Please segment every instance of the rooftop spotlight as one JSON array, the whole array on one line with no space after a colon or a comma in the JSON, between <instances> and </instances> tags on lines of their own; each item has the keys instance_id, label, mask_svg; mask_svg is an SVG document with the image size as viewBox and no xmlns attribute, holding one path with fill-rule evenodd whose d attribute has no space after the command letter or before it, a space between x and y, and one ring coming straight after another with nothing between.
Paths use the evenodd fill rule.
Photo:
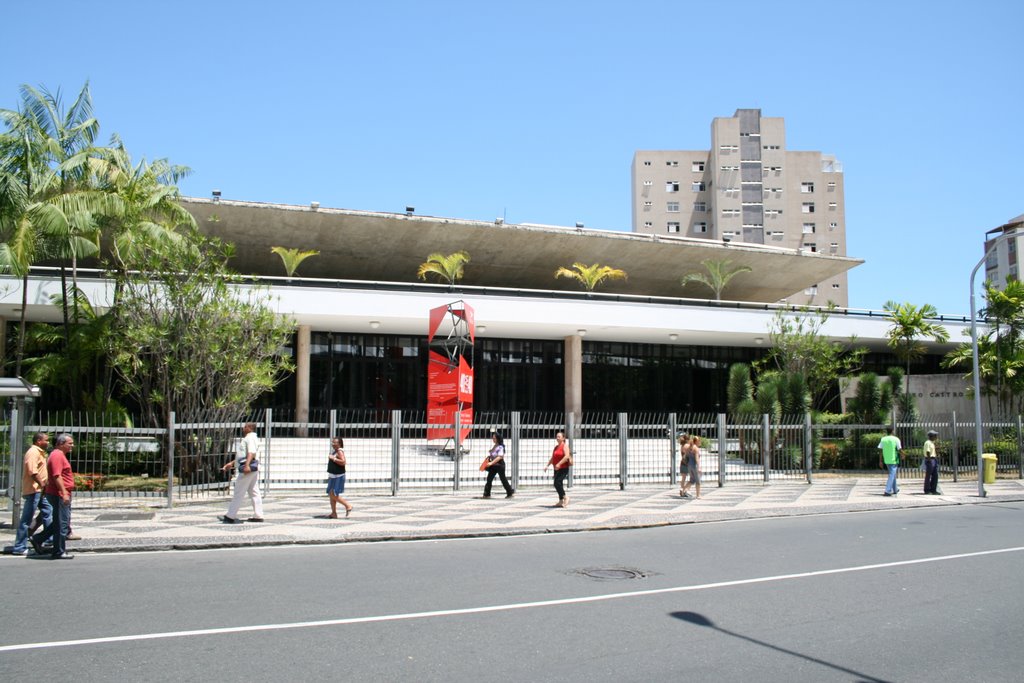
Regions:
<instances>
[{"instance_id":1,"label":"rooftop spotlight","mask_svg":"<svg viewBox=\"0 0 1024 683\"><path fill-rule=\"evenodd\" d=\"M379 328L381 324L379 321L374 320L369 322L369 324L372 329L377 329Z\"/></svg>"},{"instance_id":2,"label":"rooftop spotlight","mask_svg":"<svg viewBox=\"0 0 1024 683\"><path fill-rule=\"evenodd\" d=\"M412 215L415 211L415 207L413 206L407 206L405 207L406 215Z\"/></svg>"},{"instance_id":3,"label":"rooftop spotlight","mask_svg":"<svg viewBox=\"0 0 1024 683\"><path fill-rule=\"evenodd\" d=\"M319 209L320 205L321 204L317 201L312 201L310 204L310 208L315 211Z\"/></svg>"},{"instance_id":4,"label":"rooftop spotlight","mask_svg":"<svg viewBox=\"0 0 1024 683\"><path fill-rule=\"evenodd\" d=\"M212 195L214 202L219 202L222 194L220 189L215 189L212 191Z\"/></svg>"}]
</instances>

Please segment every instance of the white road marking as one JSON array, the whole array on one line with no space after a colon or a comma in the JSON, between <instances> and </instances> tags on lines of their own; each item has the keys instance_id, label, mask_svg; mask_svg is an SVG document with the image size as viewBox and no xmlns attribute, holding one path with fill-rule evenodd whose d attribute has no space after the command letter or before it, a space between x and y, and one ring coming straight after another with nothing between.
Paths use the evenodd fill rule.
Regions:
<instances>
[{"instance_id":1,"label":"white road marking","mask_svg":"<svg viewBox=\"0 0 1024 683\"><path fill-rule=\"evenodd\" d=\"M190 630L33 643L0 646L0 653L4 652L163 639L253 632L310 628L454 616L587 603L664 594L697 591L867 571L1024 551L1024 546L1014 547L883 563L728 581L580 597L457 609L299 622Z\"/></svg>"}]
</instances>

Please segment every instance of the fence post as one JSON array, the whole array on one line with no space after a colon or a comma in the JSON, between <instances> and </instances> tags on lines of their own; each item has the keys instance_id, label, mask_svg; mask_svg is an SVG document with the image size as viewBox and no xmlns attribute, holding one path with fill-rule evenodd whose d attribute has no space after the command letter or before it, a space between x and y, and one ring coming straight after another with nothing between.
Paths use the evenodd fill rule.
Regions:
<instances>
[{"instance_id":1,"label":"fence post","mask_svg":"<svg viewBox=\"0 0 1024 683\"><path fill-rule=\"evenodd\" d=\"M628 484L628 415L621 411L618 415L617 424L619 439L619 484L620 490L625 490Z\"/></svg>"},{"instance_id":2,"label":"fence post","mask_svg":"<svg viewBox=\"0 0 1024 683\"><path fill-rule=\"evenodd\" d=\"M460 438L461 416L460 410L456 406L453 423L454 430L453 435L453 464L454 468L453 477L453 491L459 491L460 485Z\"/></svg>"},{"instance_id":3,"label":"fence post","mask_svg":"<svg viewBox=\"0 0 1024 683\"><path fill-rule=\"evenodd\" d=\"M677 439L676 436L678 428L677 417L675 413L670 413L667 427L669 440L668 449L669 462L670 486L674 488L677 483L676 452Z\"/></svg>"},{"instance_id":4,"label":"fence post","mask_svg":"<svg viewBox=\"0 0 1024 683\"><path fill-rule=\"evenodd\" d=\"M511 477L513 490L518 490L519 486L520 441L521 416L519 411L512 411L510 418L509 443L510 451Z\"/></svg>"},{"instance_id":5,"label":"fence post","mask_svg":"<svg viewBox=\"0 0 1024 683\"><path fill-rule=\"evenodd\" d=\"M167 431L166 435L167 461L168 478L167 483L167 500L166 507L169 509L173 507L174 473L174 459L176 436L176 415L174 411L170 411L168 417Z\"/></svg>"},{"instance_id":6,"label":"fence post","mask_svg":"<svg viewBox=\"0 0 1024 683\"><path fill-rule=\"evenodd\" d=\"M956 413L955 410L952 414L952 423L951 427L952 439L952 457L953 479L954 483L958 481L959 460L959 443L957 425Z\"/></svg>"},{"instance_id":7,"label":"fence post","mask_svg":"<svg viewBox=\"0 0 1024 683\"><path fill-rule=\"evenodd\" d=\"M814 453L813 442L813 431L810 413L805 413L804 424L804 442L805 462L807 482L809 484L813 483L813 457Z\"/></svg>"},{"instance_id":8,"label":"fence post","mask_svg":"<svg viewBox=\"0 0 1024 683\"><path fill-rule=\"evenodd\" d=\"M391 495L396 497L398 492L400 479L400 455L401 441L402 419L400 410L393 410L391 416Z\"/></svg>"},{"instance_id":9,"label":"fence post","mask_svg":"<svg viewBox=\"0 0 1024 683\"><path fill-rule=\"evenodd\" d=\"M336 409L331 409L329 412L328 439L333 439L338 433L337 417L337 413Z\"/></svg>"},{"instance_id":10,"label":"fence post","mask_svg":"<svg viewBox=\"0 0 1024 683\"><path fill-rule=\"evenodd\" d=\"M264 429L265 439L265 449L263 462L260 465L263 472L263 496L268 495L270 484L270 461L272 433L272 409L265 409Z\"/></svg>"},{"instance_id":11,"label":"fence post","mask_svg":"<svg viewBox=\"0 0 1024 683\"><path fill-rule=\"evenodd\" d=\"M21 488L22 477L24 469L23 458L23 449L20 442L22 430L20 426L20 417L22 412L17 407L24 402L15 402L15 407L12 408L9 424L10 468L8 472L8 487L12 494L12 528L17 529L20 523L23 492Z\"/></svg>"},{"instance_id":12,"label":"fence post","mask_svg":"<svg viewBox=\"0 0 1024 683\"><path fill-rule=\"evenodd\" d=\"M725 468L727 448L727 436L726 413L719 413L717 419L718 457L718 471L719 487L723 487L725 483Z\"/></svg>"},{"instance_id":13,"label":"fence post","mask_svg":"<svg viewBox=\"0 0 1024 683\"><path fill-rule=\"evenodd\" d=\"M762 415L761 441L763 476L764 483L769 483L770 461L770 450L771 446L770 431L770 416L766 413Z\"/></svg>"},{"instance_id":14,"label":"fence post","mask_svg":"<svg viewBox=\"0 0 1024 683\"><path fill-rule=\"evenodd\" d=\"M1022 423L1022 418L1020 414L1018 414L1016 428L1017 453L1018 469L1018 478L1024 478L1024 458L1022 458L1022 450L1024 450L1024 435L1022 435L1022 428L1024 428L1024 423Z\"/></svg>"},{"instance_id":15,"label":"fence post","mask_svg":"<svg viewBox=\"0 0 1024 683\"><path fill-rule=\"evenodd\" d=\"M577 427L574 413L570 411L566 415L566 437L569 443L570 450L575 464L578 457L575 438ZM569 473L567 477L567 485L572 488L574 481L574 474L575 466L569 468Z\"/></svg>"}]
</instances>

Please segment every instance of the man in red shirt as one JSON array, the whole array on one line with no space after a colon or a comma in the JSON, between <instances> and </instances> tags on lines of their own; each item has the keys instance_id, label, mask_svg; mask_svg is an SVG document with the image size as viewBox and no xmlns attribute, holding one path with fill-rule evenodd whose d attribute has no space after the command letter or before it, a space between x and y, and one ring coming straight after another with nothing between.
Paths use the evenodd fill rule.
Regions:
<instances>
[{"instance_id":1,"label":"man in red shirt","mask_svg":"<svg viewBox=\"0 0 1024 683\"><path fill-rule=\"evenodd\" d=\"M50 454L47 463L48 479L44 492L53 509L52 521L43 531L30 537L31 543L37 554L43 555L42 542L52 537L52 548L50 559L73 559L73 555L66 552L66 540L70 529L71 507L71 495L74 488L74 476L67 456L74 448L74 440L69 434L63 433L57 436L54 442L56 447Z\"/></svg>"}]
</instances>

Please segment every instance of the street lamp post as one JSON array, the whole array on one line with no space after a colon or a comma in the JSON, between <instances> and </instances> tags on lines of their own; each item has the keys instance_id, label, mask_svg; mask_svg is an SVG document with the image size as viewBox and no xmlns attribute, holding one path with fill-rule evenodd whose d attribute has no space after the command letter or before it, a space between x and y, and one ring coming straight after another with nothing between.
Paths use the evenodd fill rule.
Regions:
<instances>
[{"instance_id":1,"label":"street lamp post","mask_svg":"<svg viewBox=\"0 0 1024 683\"><path fill-rule=\"evenodd\" d=\"M975 284L975 277L979 269L986 261L989 255L1002 240L1024 236L1024 231L1018 230L1002 234L991 240L983 256L971 272L970 283L971 338L972 348L972 369L975 421L975 434L978 475L978 497L986 497L986 492L984 486L984 472L982 432L980 386L979 358L976 317Z\"/></svg>"}]
</instances>

